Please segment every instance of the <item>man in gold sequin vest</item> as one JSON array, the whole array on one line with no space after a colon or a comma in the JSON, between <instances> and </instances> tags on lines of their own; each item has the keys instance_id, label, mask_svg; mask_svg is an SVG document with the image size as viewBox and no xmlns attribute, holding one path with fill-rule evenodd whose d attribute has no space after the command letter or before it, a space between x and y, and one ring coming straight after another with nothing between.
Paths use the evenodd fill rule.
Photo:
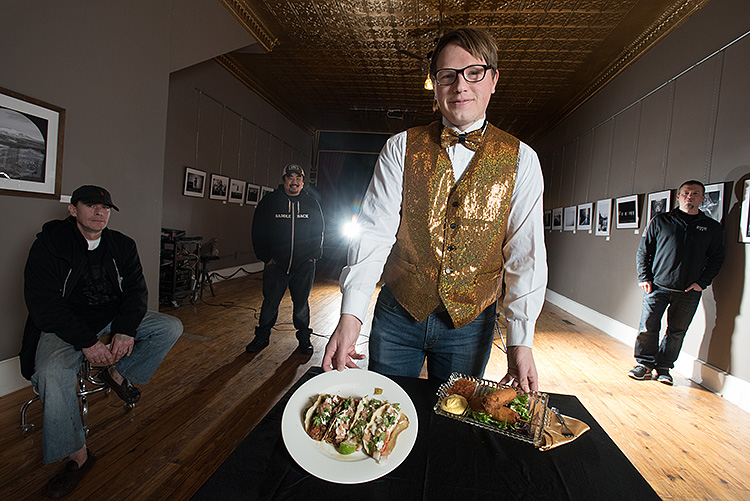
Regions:
<instances>
[{"instance_id":1,"label":"man in gold sequin vest","mask_svg":"<svg viewBox=\"0 0 750 501\"><path fill-rule=\"evenodd\" d=\"M381 276L384 282L378 297L370 335L368 369L385 374L418 377L426 360L429 377L445 380L454 372L482 377L489 358L493 341L497 301L501 297L508 328L508 370L502 381L526 391L539 389L532 351L534 325L543 305L547 269L543 235L542 204L543 180L537 156L526 144L487 123L486 110L498 81L496 44L489 34L466 28L452 31L440 39L431 58L430 76L435 86L435 94L443 120L405 131L390 138L380 155L360 213L361 238L350 246L348 263L341 274L342 303L341 318L327 346L323 361L324 370L357 367L356 361L366 358L355 349L370 298Z\"/></svg>"}]
</instances>

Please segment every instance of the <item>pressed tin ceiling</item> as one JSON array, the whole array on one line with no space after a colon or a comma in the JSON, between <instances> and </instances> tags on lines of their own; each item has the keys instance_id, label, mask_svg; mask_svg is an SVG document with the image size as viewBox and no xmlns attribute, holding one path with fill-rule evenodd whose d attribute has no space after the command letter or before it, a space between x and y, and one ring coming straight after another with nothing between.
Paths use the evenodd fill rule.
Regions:
<instances>
[{"instance_id":1,"label":"pressed tin ceiling","mask_svg":"<svg viewBox=\"0 0 750 501\"><path fill-rule=\"evenodd\" d=\"M219 56L217 61L301 126L312 131L324 130L394 132L436 119L433 93L423 88L428 66L427 57L439 35L455 27L468 26L486 29L496 38L499 48L499 83L488 110L489 121L528 142L555 125L709 0L348 0L221 0L258 42L259 46Z\"/></svg>"}]
</instances>

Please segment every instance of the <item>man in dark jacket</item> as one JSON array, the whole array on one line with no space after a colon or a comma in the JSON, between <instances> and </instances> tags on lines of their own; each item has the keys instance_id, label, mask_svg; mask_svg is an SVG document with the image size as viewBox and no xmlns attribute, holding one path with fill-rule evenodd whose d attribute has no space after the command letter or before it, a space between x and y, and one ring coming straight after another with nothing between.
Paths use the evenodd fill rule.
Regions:
<instances>
[{"instance_id":1,"label":"man in dark jacket","mask_svg":"<svg viewBox=\"0 0 750 501\"><path fill-rule=\"evenodd\" d=\"M313 283L317 261L322 255L324 224L323 214L319 202L304 190L304 170L298 164L289 164L284 169L282 177L283 182L278 189L262 198L257 207L252 224L252 239L256 256L265 263L263 274L263 301L258 325L255 329L255 338L245 347L248 353L259 352L269 344L270 332L277 320L279 305L288 286L293 304L293 323L301 352L310 356L314 351L310 341L309 310L308 299Z\"/></svg>"},{"instance_id":2,"label":"man in dark jacket","mask_svg":"<svg viewBox=\"0 0 750 501\"><path fill-rule=\"evenodd\" d=\"M635 347L635 358L638 363L628 374L632 379L650 379L655 368L657 381L670 385L674 384L670 371L679 355L684 337L699 304L702 290L708 287L721 268L724 258L723 229L720 223L704 214L699 208L705 197L705 187L700 181L690 180L680 186L678 194L678 208L654 217L640 241L636 260L639 284L644 291L641 321ZM662 317L668 307L666 335L659 344Z\"/></svg>"},{"instance_id":3,"label":"man in dark jacket","mask_svg":"<svg viewBox=\"0 0 750 501\"><path fill-rule=\"evenodd\" d=\"M68 208L70 218L46 222L31 248L24 272L24 294L29 314L20 355L22 374L30 379L44 406L43 429L43 454L45 464L69 458L63 470L51 479L47 486L47 496L60 498L72 491L97 459L86 446L76 393L78 369L84 357L93 364L110 366L98 374L125 403L132 405L140 399L140 391L131 383L146 384L182 332L182 324L177 318L147 310L147 289L135 242L124 234L107 228L111 209L119 210L112 202L109 192L101 187L86 185L74 190ZM111 334L109 347L99 338Z\"/></svg>"}]
</instances>

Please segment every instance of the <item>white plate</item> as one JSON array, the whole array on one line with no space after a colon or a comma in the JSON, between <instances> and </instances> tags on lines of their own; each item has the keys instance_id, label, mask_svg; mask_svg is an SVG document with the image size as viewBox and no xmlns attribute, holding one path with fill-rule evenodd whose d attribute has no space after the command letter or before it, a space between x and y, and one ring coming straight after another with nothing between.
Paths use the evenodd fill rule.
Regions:
<instances>
[{"instance_id":1,"label":"white plate","mask_svg":"<svg viewBox=\"0 0 750 501\"><path fill-rule=\"evenodd\" d=\"M311 379L298 388L290 398L284 410L281 423L283 440L292 458L305 470L316 477L335 483L350 484L367 482L384 476L401 464L411 451L417 437L418 423L417 413L412 401L403 389L390 379L377 373L359 369L347 369L341 372L337 371L326 372ZM351 455L341 455L330 444L314 440L305 432L303 420L305 411L312 403L311 399L321 393L336 394L346 397L351 396L360 398L367 395L386 400L390 403L399 403L402 411L409 420L409 426L399 434L397 442L386 463L380 464L359 450ZM375 395L375 388L382 388L382 395Z\"/></svg>"}]
</instances>

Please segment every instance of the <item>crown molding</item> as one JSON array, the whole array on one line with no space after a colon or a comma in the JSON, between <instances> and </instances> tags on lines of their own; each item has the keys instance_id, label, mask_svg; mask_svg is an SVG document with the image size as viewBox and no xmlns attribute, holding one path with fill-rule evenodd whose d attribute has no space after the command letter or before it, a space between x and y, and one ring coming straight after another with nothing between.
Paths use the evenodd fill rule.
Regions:
<instances>
[{"instance_id":1,"label":"crown molding","mask_svg":"<svg viewBox=\"0 0 750 501\"><path fill-rule=\"evenodd\" d=\"M223 5L229 10L240 23L256 40L268 53L279 43L279 39L273 33L266 22L263 21L263 17L257 7L253 5L251 1L247 0L220 0Z\"/></svg>"}]
</instances>

